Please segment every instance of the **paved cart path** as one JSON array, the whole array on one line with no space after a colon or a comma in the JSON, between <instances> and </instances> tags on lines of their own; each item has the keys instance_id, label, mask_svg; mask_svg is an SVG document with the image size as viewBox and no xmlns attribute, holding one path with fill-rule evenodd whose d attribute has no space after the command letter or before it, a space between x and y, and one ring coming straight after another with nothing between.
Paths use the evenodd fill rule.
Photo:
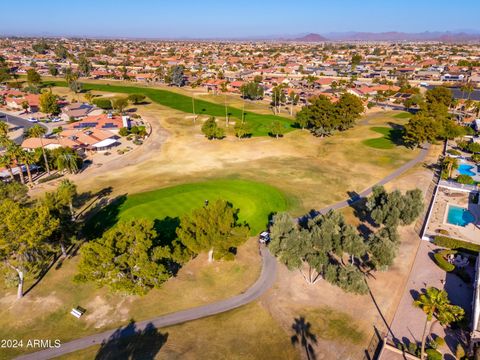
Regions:
<instances>
[{"instance_id":1,"label":"paved cart path","mask_svg":"<svg viewBox=\"0 0 480 360\"><path fill-rule=\"evenodd\" d=\"M225 312L243 306L257 299L273 285L276 275L276 260L270 253L267 248L262 248L262 268L260 276L253 286L243 293L233 297L213 303L169 314L159 316L151 319L136 323L137 329L142 330L148 325L152 325L157 328L161 328L203 318ZM97 334L81 338L62 344L61 347L44 350L20 356L15 359L19 360L46 360L87 348L94 345L98 345L107 340L117 329L113 329ZM428 152L429 145L423 147L418 156L400 167L392 173L382 179L374 185L369 187L350 199L342 201L326 207L318 211L323 214L333 209L339 209L348 206L362 197L366 197L372 192L372 188L376 185L383 185L394 179L424 160Z\"/></svg>"}]
</instances>

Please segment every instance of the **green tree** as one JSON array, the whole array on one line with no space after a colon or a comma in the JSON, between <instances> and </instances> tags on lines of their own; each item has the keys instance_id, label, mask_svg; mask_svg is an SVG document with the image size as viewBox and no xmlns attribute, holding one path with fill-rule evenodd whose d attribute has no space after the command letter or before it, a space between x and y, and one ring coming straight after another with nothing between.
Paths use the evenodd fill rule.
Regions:
<instances>
[{"instance_id":1,"label":"green tree","mask_svg":"<svg viewBox=\"0 0 480 360\"><path fill-rule=\"evenodd\" d=\"M419 146L426 142L433 143L437 137L438 131L436 124L435 119L423 112L419 112L412 117L404 127L403 140L406 145L412 147Z\"/></svg>"},{"instance_id":2,"label":"green tree","mask_svg":"<svg viewBox=\"0 0 480 360\"><path fill-rule=\"evenodd\" d=\"M414 301L414 306L419 307L426 314L426 318L422 336L421 349L421 359L423 359L425 354L425 345L427 336L431 331L431 324L434 317L444 326L460 320L464 318L464 311L461 307L453 305L449 301L447 292L443 290L440 290L434 287L428 287L423 293L419 295L418 299Z\"/></svg>"},{"instance_id":3,"label":"green tree","mask_svg":"<svg viewBox=\"0 0 480 360\"><path fill-rule=\"evenodd\" d=\"M242 85L240 91L241 89L242 97L244 98L252 100L257 100L262 99L264 94L264 90L263 87L257 82L253 81Z\"/></svg>"},{"instance_id":4,"label":"green tree","mask_svg":"<svg viewBox=\"0 0 480 360\"><path fill-rule=\"evenodd\" d=\"M146 97L144 95L140 94L130 94L128 97L128 101L135 105L140 104L144 101Z\"/></svg>"},{"instance_id":5,"label":"green tree","mask_svg":"<svg viewBox=\"0 0 480 360\"><path fill-rule=\"evenodd\" d=\"M42 268L43 269L47 261L50 248L48 243L48 239L57 228L59 224L58 220L51 217L49 209L39 203L32 206L27 206L9 199L4 199L0 204L0 257L3 268L4 277L6 281L10 280L17 285L17 298L23 298L23 285L26 276L31 275L36 276Z\"/></svg>"},{"instance_id":6,"label":"green tree","mask_svg":"<svg viewBox=\"0 0 480 360\"><path fill-rule=\"evenodd\" d=\"M34 86L38 86L41 82L42 80L40 74L34 69L28 69L27 72L27 81L29 85Z\"/></svg>"},{"instance_id":7,"label":"green tree","mask_svg":"<svg viewBox=\"0 0 480 360\"><path fill-rule=\"evenodd\" d=\"M218 126L214 117L210 117L202 126L201 130L204 135L210 140L215 139L220 139L224 137L224 129L223 129L219 127Z\"/></svg>"},{"instance_id":8,"label":"green tree","mask_svg":"<svg viewBox=\"0 0 480 360\"><path fill-rule=\"evenodd\" d=\"M59 171L65 171L71 174L75 174L79 168L79 155L74 152L68 151L64 148L59 148L55 154L56 162L56 166Z\"/></svg>"},{"instance_id":9,"label":"green tree","mask_svg":"<svg viewBox=\"0 0 480 360\"><path fill-rule=\"evenodd\" d=\"M180 65L174 65L176 66L172 66L169 70L169 72L165 80L165 82L167 82L171 84L176 86L181 87L185 85L184 71L184 67ZM168 79L169 81L166 80Z\"/></svg>"},{"instance_id":10,"label":"green tree","mask_svg":"<svg viewBox=\"0 0 480 360\"><path fill-rule=\"evenodd\" d=\"M11 163L16 165L18 169L18 171L20 178L22 184L25 184L25 180L23 172L22 165L20 162L20 160L23 154L23 149L17 144L12 141L8 144L6 151L6 155L10 157L11 161Z\"/></svg>"},{"instance_id":11,"label":"green tree","mask_svg":"<svg viewBox=\"0 0 480 360\"><path fill-rule=\"evenodd\" d=\"M49 46L45 40L43 39L40 40L32 45L32 49L36 52L40 54L45 54L48 49L49 51Z\"/></svg>"},{"instance_id":12,"label":"green tree","mask_svg":"<svg viewBox=\"0 0 480 360\"><path fill-rule=\"evenodd\" d=\"M234 256L231 250L242 244L247 238L249 230L247 224L238 224L238 209L234 209L232 205L226 201L222 200L218 200L203 207L194 210L190 215L186 215L181 218L180 226L177 230L177 234L180 240L188 249L194 253L208 252L208 261L211 262L215 259L224 259L228 260L233 259Z\"/></svg>"},{"instance_id":13,"label":"green tree","mask_svg":"<svg viewBox=\"0 0 480 360\"><path fill-rule=\"evenodd\" d=\"M24 185L14 181L6 183L4 182L0 182L0 200L9 199L17 203L23 204L26 203L29 198L28 193L28 188Z\"/></svg>"},{"instance_id":14,"label":"green tree","mask_svg":"<svg viewBox=\"0 0 480 360\"><path fill-rule=\"evenodd\" d=\"M37 124L35 125L29 129L27 135L28 137L32 137L39 138L40 140L41 148L44 160L45 166L46 172L47 170L48 175L50 175L50 169L49 165L43 142L43 137L46 133L46 129L42 126L41 126Z\"/></svg>"},{"instance_id":15,"label":"green tree","mask_svg":"<svg viewBox=\"0 0 480 360\"><path fill-rule=\"evenodd\" d=\"M54 49L55 55L58 59L62 59L62 60L67 58L69 54L68 55L68 51L62 43L58 44Z\"/></svg>"},{"instance_id":16,"label":"green tree","mask_svg":"<svg viewBox=\"0 0 480 360\"><path fill-rule=\"evenodd\" d=\"M39 97L39 99L40 111L46 114L51 115L57 114L61 111L60 110L58 102L58 96L54 94L53 94L51 90L50 90L43 92Z\"/></svg>"},{"instance_id":17,"label":"green tree","mask_svg":"<svg viewBox=\"0 0 480 360\"><path fill-rule=\"evenodd\" d=\"M239 139L245 138L251 136L252 132L250 124L245 122L236 122L234 129L236 137L241 138Z\"/></svg>"},{"instance_id":18,"label":"green tree","mask_svg":"<svg viewBox=\"0 0 480 360\"><path fill-rule=\"evenodd\" d=\"M273 136L278 139L278 138L284 134L286 130L284 126L280 121L276 120L272 122L269 128L271 136Z\"/></svg>"},{"instance_id":19,"label":"green tree","mask_svg":"<svg viewBox=\"0 0 480 360\"><path fill-rule=\"evenodd\" d=\"M0 154L0 167L2 167L6 168L10 175L12 181L14 180L14 176L12 168L12 162L11 157L7 154Z\"/></svg>"},{"instance_id":20,"label":"green tree","mask_svg":"<svg viewBox=\"0 0 480 360\"><path fill-rule=\"evenodd\" d=\"M77 195L75 184L68 180L63 180L57 188L55 192L48 192L45 194L44 203L49 210L52 217L59 220L59 225L58 227L51 236L51 242L59 245L63 257L67 257L66 246L70 244L76 231L76 225L74 221L73 203Z\"/></svg>"},{"instance_id":21,"label":"green tree","mask_svg":"<svg viewBox=\"0 0 480 360\"><path fill-rule=\"evenodd\" d=\"M90 62L87 57L83 54L79 56L78 63L78 68L80 72L81 75L85 76L89 76L90 73L92 69L92 66Z\"/></svg>"},{"instance_id":22,"label":"green tree","mask_svg":"<svg viewBox=\"0 0 480 360\"><path fill-rule=\"evenodd\" d=\"M74 279L78 281L92 281L101 286L107 286L110 290L127 294L134 294L143 295L153 288L158 287L172 275L163 262L172 256L167 249L158 244L158 235L154 228L153 222L145 219L118 222L116 226L104 233L102 238L89 242L82 247L80 261L78 267L79 272Z\"/></svg>"},{"instance_id":23,"label":"green tree","mask_svg":"<svg viewBox=\"0 0 480 360\"><path fill-rule=\"evenodd\" d=\"M51 63L48 64L48 69L51 76L57 76L59 72L58 73L58 69L55 64Z\"/></svg>"},{"instance_id":24,"label":"green tree","mask_svg":"<svg viewBox=\"0 0 480 360\"><path fill-rule=\"evenodd\" d=\"M116 98L111 101L113 109L117 110L118 112L123 113L124 111L128 105L128 99L123 97L119 97L117 98Z\"/></svg>"}]
</instances>

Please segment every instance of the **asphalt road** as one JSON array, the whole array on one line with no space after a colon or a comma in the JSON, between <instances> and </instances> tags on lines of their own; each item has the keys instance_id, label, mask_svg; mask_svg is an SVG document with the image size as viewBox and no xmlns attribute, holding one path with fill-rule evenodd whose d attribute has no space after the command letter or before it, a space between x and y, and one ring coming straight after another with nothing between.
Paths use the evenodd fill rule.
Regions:
<instances>
[{"instance_id":1,"label":"asphalt road","mask_svg":"<svg viewBox=\"0 0 480 360\"><path fill-rule=\"evenodd\" d=\"M253 286L241 294L225 300L161 316L137 323L137 328L143 330L146 326L151 324L157 328L165 327L203 318L228 311L245 305L257 299L273 285L276 275L276 260L270 253L267 248L262 248L262 270L260 276ZM15 359L19 360L44 360L54 358L66 354L87 348L107 340L117 329L107 331L75 340L62 344L61 347L49 349L20 356ZM419 155L399 168L395 171L378 182L374 185L369 187L358 194L353 195L350 199L328 206L318 211L318 213L325 213L333 209L339 209L348 206L361 198L369 195L375 185L383 185L394 179L406 171L424 160L428 152L429 145L423 147Z\"/></svg>"},{"instance_id":2,"label":"asphalt road","mask_svg":"<svg viewBox=\"0 0 480 360\"><path fill-rule=\"evenodd\" d=\"M30 122L20 117L0 112L0 121L8 122L9 123L17 127L21 127L25 129L25 130L30 128L34 126L36 123L33 123ZM23 139L23 136L20 136L12 140L18 144L22 144L21 143ZM38 124L42 126L44 126L44 125L37 123Z\"/></svg>"}]
</instances>

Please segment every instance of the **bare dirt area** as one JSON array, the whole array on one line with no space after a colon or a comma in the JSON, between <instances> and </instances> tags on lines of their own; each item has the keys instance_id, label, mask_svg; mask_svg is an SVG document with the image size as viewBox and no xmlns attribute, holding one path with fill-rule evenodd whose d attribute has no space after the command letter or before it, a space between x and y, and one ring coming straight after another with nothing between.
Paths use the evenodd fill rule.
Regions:
<instances>
[{"instance_id":1,"label":"bare dirt area","mask_svg":"<svg viewBox=\"0 0 480 360\"><path fill-rule=\"evenodd\" d=\"M275 285L262 300L262 303L286 331L290 331L295 318L304 317L305 321L311 324L311 331L316 337L316 342L311 343L315 350L318 359L363 359L365 350L368 346L374 334L374 327L381 333L386 335L387 327L392 321L403 293L420 241L419 237L413 225L400 228L401 245L393 266L387 272L375 272L368 282L372 295L361 296L349 294L323 280L314 285L307 284L299 272L292 272L280 264ZM432 172L425 167L435 161L441 148L433 146L424 162L387 185L390 190L397 189L403 191L417 187L425 193L432 179ZM358 225L359 223L351 208L341 210L350 222ZM299 349L303 357L306 358L305 352Z\"/></svg>"}]
</instances>

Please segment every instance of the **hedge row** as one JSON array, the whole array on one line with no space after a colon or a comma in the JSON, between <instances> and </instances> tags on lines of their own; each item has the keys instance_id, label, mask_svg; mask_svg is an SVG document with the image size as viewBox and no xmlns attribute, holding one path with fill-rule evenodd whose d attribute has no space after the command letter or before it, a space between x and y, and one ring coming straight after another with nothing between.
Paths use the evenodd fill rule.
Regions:
<instances>
[{"instance_id":1,"label":"hedge row","mask_svg":"<svg viewBox=\"0 0 480 360\"><path fill-rule=\"evenodd\" d=\"M453 250L443 250L434 254L434 257L435 261L440 268L447 272L451 272L455 269L455 265L452 264L447 261L446 258L448 255L457 253L457 251Z\"/></svg>"},{"instance_id":2,"label":"hedge row","mask_svg":"<svg viewBox=\"0 0 480 360\"><path fill-rule=\"evenodd\" d=\"M55 173L50 175L49 175L38 180L38 184L43 183L59 178L63 176L64 175L59 173Z\"/></svg>"},{"instance_id":3,"label":"hedge row","mask_svg":"<svg viewBox=\"0 0 480 360\"><path fill-rule=\"evenodd\" d=\"M452 249L466 250L472 252L479 253L480 251L480 245L460 240L459 240L444 236L435 236L433 243L438 246L447 248Z\"/></svg>"}]
</instances>

